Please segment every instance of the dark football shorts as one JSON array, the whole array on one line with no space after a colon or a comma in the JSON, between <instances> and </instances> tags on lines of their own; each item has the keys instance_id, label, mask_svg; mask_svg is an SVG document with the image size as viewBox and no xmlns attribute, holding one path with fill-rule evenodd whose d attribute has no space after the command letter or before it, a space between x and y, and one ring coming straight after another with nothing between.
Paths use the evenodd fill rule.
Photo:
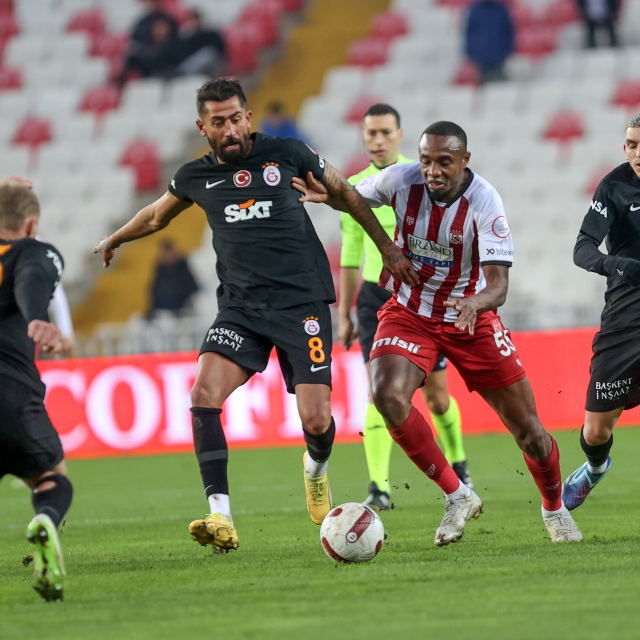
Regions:
<instances>
[{"instance_id":1,"label":"dark football shorts","mask_svg":"<svg viewBox=\"0 0 640 640\"><path fill-rule=\"evenodd\" d=\"M381 308L392 296L392 293L372 282L364 281L361 286L357 298L357 323L358 337L361 347L365 363L368 363L370 359L370 354L379 322L378 313ZM436 364L432 371L435 372L446 369L447 365L447 358L443 354L439 354Z\"/></svg>"},{"instance_id":2,"label":"dark football shorts","mask_svg":"<svg viewBox=\"0 0 640 640\"><path fill-rule=\"evenodd\" d=\"M226 356L251 374L264 371L267 366L271 351L275 347L288 392L295 393L295 386L299 384L323 384L331 387L332 322L328 303L314 302L285 309L275 310L247 310L234 308L221 310L203 341L200 353L215 352Z\"/></svg>"},{"instance_id":3,"label":"dark football shorts","mask_svg":"<svg viewBox=\"0 0 640 640\"><path fill-rule=\"evenodd\" d=\"M34 478L52 469L63 460L63 452L60 439L50 420L45 408L42 394L11 378L0 376L0 479L8 473L21 478Z\"/></svg>"},{"instance_id":4,"label":"dark football shorts","mask_svg":"<svg viewBox=\"0 0 640 640\"><path fill-rule=\"evenodd\" d=\"M596 333L592 344L593 354L591 365L591 376L587 393L586 410L592 412L607 412L622 407L629 409L640 405L640 326L622 330Z\"/></svg>"}]
</instances>

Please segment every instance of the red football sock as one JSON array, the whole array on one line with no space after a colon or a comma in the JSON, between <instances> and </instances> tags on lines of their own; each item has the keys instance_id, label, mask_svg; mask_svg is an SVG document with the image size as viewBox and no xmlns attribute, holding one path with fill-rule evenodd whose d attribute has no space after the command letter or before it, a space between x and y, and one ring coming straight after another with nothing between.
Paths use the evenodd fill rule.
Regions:
<instances>
[{"instance_id":1,"label":"red football sock","mask_svg":"<svg viewBox=\"0 0 640 640\"><path fill-rule=\"evenodd\" d=\"M447 494L453 493L460 487L460 481L435 441L430 425L420 412L413 406L406 421L398 429L388 430L395 442L399 444L412 461Z\"/></svg>"},{"instance_id":2,"label":"red football sock","mask_svg":"<svg viewBox=\"0 0 640 640\"><path fill-rule=\"evenodd\" d=\"M550 435L552 443L552 452L545 460L534 460L524 453L524 458L527 466L542 496L542 501L544 509L551 511L556 511L562 507L561 493L562 495L561 474L559 461L560 459L559 452L556 441Z\"/></svg>"}]
</instances>

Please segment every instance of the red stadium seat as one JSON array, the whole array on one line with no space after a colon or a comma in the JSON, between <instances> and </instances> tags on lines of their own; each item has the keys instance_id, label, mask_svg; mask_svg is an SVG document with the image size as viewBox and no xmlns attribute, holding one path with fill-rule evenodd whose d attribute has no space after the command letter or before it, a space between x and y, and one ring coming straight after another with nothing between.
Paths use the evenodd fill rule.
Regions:
<instances>
[{"instance_id":1,"label":"red stadium seat","mask_svg":"<svg viewBox=\"0 0 640 640\"><path fill-rule=\"evenodd\" d=\"M555 114L551 119L544 131L543 137L547 139L555 140L563 144L566 144L574 140L583 136L585 132L583 117L580 113L570 110L564 110Z\"/></svg>"},{"instance_id":2,"label":"red stadium seat","mask_svg":"<svg viewBox=\"0 0 640 640\"><path fill-rule=\"evenodd\" d=\"M464 61L458 69L452 81L452 84L460 86L475 86L479 84L479 76L477 66L470 61Z\"/></svg>"},{"instance_id":3,"label":"red stadium seat","mask_svg":"<svg viewBox=\"0 0 640 640\"><path fill-rule=\"evenodd\" d=\"M155 144L146 140L133 140L125 149L120 161L120 165L130 167L134 170L136 177L136 190L140 192L157 189L160 184L160 162L158 150Z\"/></svg>"},{"instance_id":4,"label":"red stadium seat","mask_svg":"<svg viewBox=\"0 0 640 640\"><path fill-rule=\"evenodd\" d=\"M612 100L612 104L624 107L630 110L637 110L640 105L640 80L634 79L627 79L621 81L616 90Z\"/></svg>"},{"instance_id":5,"label":"red stadium seat","mask_svg":"<svg viewBox=\"0 0 640 640\"><path fill-rule=\"evenodd\" d=\"M13 67L14 68L0 68L0 91L11 90L22 88L23 81L21 69Z\"/></svg>"},{"instance_id":6,"label":"red stadium seat","mask_svg":"<svg viewBox=\"0 0 640 640\"><path fill-rule=\"evenodd\" d=\"M96 7L92 9L82 10L78 12L70 19L67 30L72 32L79 31L94 35L105 33L106 25L106 19L103 12L100 8Z\"/></svg>"},{"instance_id":7,"label":"red stadium seat","mask_svg":"<svg viewBox=\"0 0 640 640\"><path fill-rule=\"evenodd\" d=\"M543 10L542 19L548 24L557 27L561 25L567 25L575 22L580 19L575 0L556 0L550 4Z\"/></svg>"},{"instance_id":8,"label":"red stadium seat","mask_svg":"<svg viewBox=\"0 0 640 640\"><path fill-rule=\"evenodd\" d=\"M126 52L129 46L129 40L128 36L124 35L104 33L91 34L90 56L105 57L110 59L115 56L123 56Z\"/></svg>"},{"instance_id":9,"label":"red stadium seat","mask_svg":"<svg viewBox=\"0 0 640 640\"><path fill-rule=\"evenodd\" d=\"M20 33L20 28L18 20L15 15L7 14L0 14L0 40L4 40L9 38Z\"/></svg>"},{"instance_id":10,"label":"red stadium seat","mask_svg":"<svg viewBox=\"0 0 640 640\"><path fill-rule=\"evenodd\" d=\"M2 16L11 15L13 12L13 0L0 0L0 15Z\"/></svg>"},{"instance_id":11,"label":"red stadium seat","mask_svg":"<svg viewBox=\"0 0 640 640\"><path fill-rule=\"evenodd\" d=\"M388 55L389 41L381 38L369 38L369 39L357 41L350 46L348 50L348 64L355 66L370 67L377 66L386 63Z\"/></svg>"},{"instance_id":12,"label":"red stadium seat","mask_svg":"<svg viewBox=\"0 0 640 640\"><path fill-rule=\"evenodd\" d=\"M284 12L284 8L280 0L263 0L250 3L245 7L238 22L240 24L254 24L258 29L258 43L262 46L272 46L278 43L280 36L281 19Z\"/></svg>"},{"instance_id":13,"label":"red stadium seat","mask_svg":"<svg viewBox=\"0 0 640 640\"><path fill-rule=\"evenodd\" d=\"M83 97L79 109L83 112L88 112L93 113L98 117L104 116L107 112L118 108L120 104L120 92L112 85L105 85L103 86L95 87L88 90Z\"/></svg>"},{"instance_id":14,"label":"red stadium seat","mask_svg":"<svg viewBox=\"0 0 640 640\"><path fill-rule=\"evenodd\" d=\"M389 40L407 34L409 30L408 22L406 16L402 14L394 12L386 12L374 15L371 21L372 32L375 37Z\"/></svg>"},{"instance_id":15,"label":"red stadium seat","mask_svg":"<svg viewBox=\"0 0 640 640\"><path fill-rule=\"evenodd\" d=\"M282 0L282 4L286 12L295 12L299 11L302 7L302 0Z\"/></svg>"},{"instance_id":16,"label":"red stadium seat","mask_svg":"<svg viewBox=\"0 0 640 640\"><path fill-rule=\"evenodd\" d=\"M346 166L344 170L344 175L348 177L358 173L368 167L372 159L366 154L362 153L350 159Z\"/></svg>"},{"instance_id":17,"label":"red stadium seat","mask_svg":"<svg viewBox=\"0 0 640 640\"><path fill-rule=\"evenodd\" d=\"M30 146L34 149L47 142L51 141L53 137L52 125L51 121L41 118L26 118L19 126L12 140L13 144Z\"/></svg>"},{"instance_id":18,"label":"red stadium seat","mask_svg":"<svg viewBox=\"0 0 640 640\"><path fill-rule=\"evenodd\" d=\"M547 55L555 50L558 45L558 32L556 28L545 25L530 27L531 28L522 29L517 32L517 53L534 58L539 58Z\"/></svg>"},{"instance_id":19,"label":"red stadium seat","mask_svg":"<svg viewBox=\"0 0 640 640\"><path fill-rule=\"evenodd\" d=\"M227 52L228 66L227 73L234 75L251 73L257 68L259 61L258 56L259 50L258 39L258 26L253 23L245 23L236 25L226 30L224 36L227 48Z\"/></svg>"},{"instance_id":20,"label":"red stadium seat","mask_svg":"<svg viewBox=\"0 0 640 640\"><path fill-rule=\"evenodd\" d=\"M536 13L531 5L522 3L518 3L511 9L511 15L515 26L517 30L530 28L536 26L538 19Z\"/></svg>"},{"instance_id":21,"label":"red stadium seat","mask_svg":"<svg viewBox=\"0 0 640 640\"><path fill-rule=\"evenodd\" d=\"M376 97L368 96L364 96L358 98L354 104L351 107L346 117L346 121L359 124L361 123L365 113L372 105L385 101Z\"/></svg>"}]
</instances>

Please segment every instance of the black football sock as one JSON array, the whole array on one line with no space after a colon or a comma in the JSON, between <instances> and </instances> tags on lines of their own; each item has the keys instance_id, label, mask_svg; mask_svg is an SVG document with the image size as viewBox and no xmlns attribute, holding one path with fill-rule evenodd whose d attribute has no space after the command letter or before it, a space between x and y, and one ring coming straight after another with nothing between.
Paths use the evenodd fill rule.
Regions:
<instances>
[{"instance_id":1,"label":"black football sock","mask_svg":"<svg viewBox=\"0 0 640 640\"><path fill-rule=\"evenodd\" d=\"M36 513L48 515L57 528L64 518L72 502L73 488L71 483L68 478L60 474L55 473L39 480L32 491L32 504ZM55 482L55 487L48 489L40 490L39 486L47 482Z\"/></svg>"},{"instance_id":2,"label":"black football sock","mask_svg":"<svg viewBox=\"0 0 640 640\"><path fill-rule=\"evenodd\" d=\"M584 438L583 432L584 426L581 430L580 443L589 463L593 467L598 467L605 463L608 457L613 444L613 433L606 443L598 445L589 445Z\"/></svg>"},{"instance_id":3,"label":"black football sock","mask_svg":"<svg viewBox=\"0 0 640 640\"><path fill-rule=\"evenodd\" d=\"M312 434L303 429L304 437L309 455L315 462L324 462L330 457L335 436L335 423L332 416L329 428L323 434L317 435Z\"/></svg>"},{"instance_id":4,"label":"black football sock","mask_svg":"<svg viewBox=\"0 0 640 640\"><path fill-rule=\"evenodd\" d=\"M197 407L191 407L194 444L201 475L207 498L214 494L229 494L227 474L228 456L228 448L221 422L221 409Z\"/></svg>"}]
</instances>

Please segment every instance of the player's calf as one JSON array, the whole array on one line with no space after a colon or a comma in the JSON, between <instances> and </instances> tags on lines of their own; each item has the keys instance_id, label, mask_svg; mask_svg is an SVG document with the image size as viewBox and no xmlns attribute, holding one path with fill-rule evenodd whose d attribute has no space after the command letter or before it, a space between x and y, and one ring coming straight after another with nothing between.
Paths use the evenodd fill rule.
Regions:
<instances>
[{"instance_id":1,"label":"player's calf","mask_svg":"<svg viewBox=\"0 0 640 640\"><path fill-rule=\"evenodd\" d=\"M60 473L56 472L44 474L36 480L29 483L32 489L32 504L36 514L46 514L51 520L57 528L63 520L71 504L73 495L73 486L67 477Z\"/></svg>"}]
</instances>

